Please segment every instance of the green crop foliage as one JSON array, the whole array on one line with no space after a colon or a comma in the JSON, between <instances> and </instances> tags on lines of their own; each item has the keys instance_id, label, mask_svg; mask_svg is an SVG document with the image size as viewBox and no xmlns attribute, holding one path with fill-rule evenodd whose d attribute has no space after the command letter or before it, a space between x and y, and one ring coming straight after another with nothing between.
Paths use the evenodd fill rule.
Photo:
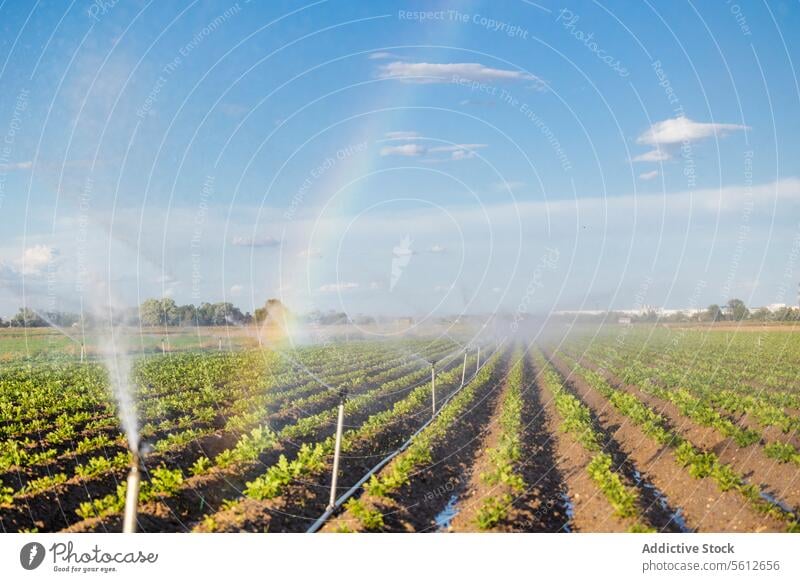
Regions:
<instances>
[{"instance_id":1,"label":"green crop foliage","mask_svg":"<svg viewBox=\"0 0 800 582\"><path fill-rule=\"evenodd\" d=\"M765 445L765 452L768 457L775 459L783 463L791 462L796 464L800 464L800 454L795 447L788 443L773 442Z\"/></svg>"},{"instance_id":2,"label":"green crop foliage","mask_svg":"<svg viewBox=\"0 0 800 582\"><path fill-rule=\"evenodd\" d=\"M512 497L508 494L497 497L488 497L484 499L476 516L476 522L480 530L489 530L495 528L507 518L508 514L508 510L512 502Z\"/></svg>"},{"instance_id":3,"label":"green crop foliage","mask_svg":"<svg viewBox=\"0 0 800 582\"><path fill-rule=\"evenodd\" d=\"M211 460L207 457L203 456L198 458L193 464L190 469L191 474L195 476L202 475L206 473L211 469L212 465Z\"/></svg>"},{"instance_id":4,"label":"green crop foliage","mask_svg":"<svg viewBox=\"0 0 800 582\"><path fill-rule=\"evenodd\" d=\"M638 512L636 505L638 497L634 491L625 487L618 474L612 471L612 457L605 453L599 453L593 457L587 467L589 475L609 500L614 508L617 515L624 518L636 516Z\"/></svg>"},{"instance_id":5,"label":"green crop foliage","mask_svg":"<svg viewBox=\"0 0 800 582\"><path fill-rule=\"evenodd\" d=\"M359 499L351 499L345 504L345 508L358 520L365 530L370 531L380 531L384 526L384 522L382 513L375 509L367 509Z\"/></svg>"}]
</instances>

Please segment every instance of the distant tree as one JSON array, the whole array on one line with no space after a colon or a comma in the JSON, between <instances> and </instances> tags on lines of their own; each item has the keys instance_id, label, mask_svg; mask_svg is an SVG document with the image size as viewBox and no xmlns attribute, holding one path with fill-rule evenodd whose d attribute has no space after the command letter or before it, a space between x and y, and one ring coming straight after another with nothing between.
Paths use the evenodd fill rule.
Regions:
<instances>
[{"instance_id":1,"label":"distant tree","mask_svg":"<svg viewBox=\"0 0 800 582\"><path fill-rule=\"evenodd\" d=\"M255 320L259 324L263 323L279 325L284 325L289 315L289 311L288 310L279 299L272 298L267 300L264 307L256 309L254 314Z\"/></svg>"},{"instance_id":2,"label":"distant tree","mask_svg":"<svg viewBox=\"0 0 800 582\"><path fill-rule=\"evenodd\" d=\"M196 311L196 317L198 325L212 325L214 317L214 306L207 302L202 302Z\"/></svg>"},{"instance_id":3,"label":"distant tree","mask_svg":"<svg viewBox=\"0 0 800 582\"><path fill-rule=\"evenodd\" d=\"M634 321L645 322L654 322L659 319L658 312L651 308L647 308L644 312L634 317Z\"/></svg>"},{"instance_id":4,"label":"distant tree","mask_svg":"<svg viewBox=\"0 0 800 582\"><path fill-rule=\"evenodd\" d=\"M338 312L334 310L329 310L328 312L322 313L318 322L321 325L334 325L345 324L351 322L347 314L343 312Z\"/></svg>"},{"instance_id":5,"label":"distant tree","mask_svg":"<svg viewBox=\"0 0 800 582\"><path fill-rule=\"evenodd\" d=\"M762 307L751 313L751 318L755 320L762 321L768 321L773 319L773 315L771 311L765 307Z\"/></svg>"},{"instance_id":6,"label":"distant tree","mask_svg":"<svg viewBox=\"0 0 800 582\"><path fill-rule=\"evenodd\" d=\"M212 325L220 326L230 324L241 324L244 318L244 316L239 308L228 302L214 303L213 308Z\"/></svg>"},{"instance_id":7,"label":"distant tree","mask_svg":"<svg viewBox=\"0 0 800 582\"><path fill-rule=\"evenodd\" d=\"M791 308L787 306L778 309L771 314L771 318L775 321L796 321L800 320L800 309Z\"/></svg>"},{"instance_id":8,"label":"distant tree","mask_svg":"<svg viewBox=\"0 0 800 582\"><path fill-rule=\"evenodd\" d=\"M50 325L33 310L29 308L20 308L18 313L10 320L10 325L13 327L47 327Z\"/></svg>"},{"instance_id":9,"label":"distant tree","mask_svg":"<svg viewBox=\"0 0 800 582\"><path fill-rule=\"evenodd\" d=\"M669 322L684 322L689 320L689 316L685 312L681 311L676 312L669 315L664 319Z\"/></svg>"},{"instance_id":10,"label":"distant tree","mask_svg":"<svg viewBox=\"0 0 800 582\"><path fill-rule=\"evenodd\" d=\"M69 327L80 321L80 316L77 314L58 311L54 311L52 312L47 312L45 315L46 320L52 324L61 327Z\"/></svg>"},{"instance_id":11,"label":"distant tree","mask_svg":"<svg viewBox=\"0 0 800 582\"><path fill-rule=\"evenodd\" d=\"M174 300L170 298L165 298L161 299L149 299L144 301L140 307L139 316L142 325L147 326L172 326L177 325L179 321L178 314L178 308Z\"/></svg>"},{"instance_id":12,"label":"distant tree","mask_svg":"<svg viewBox=\"0 0 800 582\"><path fill-rule=\"evenodd\" d=\"M748 318L749 314L749 311L745 304L741 299L733 298L728 301L727 306L730 318L735 321L740 321Z\"/></svg>"},{"instance_id":13,"label":"distant tree","mask_svg":"<svg viewBox=\"0 0 800 582\"><path fill-rule=\"evenodd\" d=\"M715 322L724 319L724 315L720 306L716 304L713 304L708 307L706 311L706 315L705 319L709 321Z\"/></svg>"},{"instance_id":14,"label":"distant tree","mask_svg":"<svg viewBox=\"0 0 800 582\"><path fill-rule=\"evenodd\" d=\"M197 311L196 307L192 304L182 305L177 307L177 314L178 324L182 326L189 326L196 325Z\"/></svg>"}]
</instances>

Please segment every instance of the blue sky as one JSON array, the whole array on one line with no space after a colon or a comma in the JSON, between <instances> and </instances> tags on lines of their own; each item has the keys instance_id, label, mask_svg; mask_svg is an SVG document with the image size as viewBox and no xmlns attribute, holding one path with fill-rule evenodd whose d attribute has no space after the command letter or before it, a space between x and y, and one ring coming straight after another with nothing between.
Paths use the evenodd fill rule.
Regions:
<instances>
[{"instance_id":1,"label":"blue sky","mask_svg":"<svg viewBox=\"0 0 800 582\"><path fill-rule=\"evenodd\" d=\"M182 302L231 300L250 311L277 295L297 310L337 308L353 313L430 314L525 310L630 308L639 306L700 307L736 296L753 305L796 302L798 274L800 122L796 2L720 2L255 2L7 2L0 4L0 81L0 315L9 315L21 304L68 309L109 300L132 305L147 297L169 295Z\"/></svg>"}]
</instances>

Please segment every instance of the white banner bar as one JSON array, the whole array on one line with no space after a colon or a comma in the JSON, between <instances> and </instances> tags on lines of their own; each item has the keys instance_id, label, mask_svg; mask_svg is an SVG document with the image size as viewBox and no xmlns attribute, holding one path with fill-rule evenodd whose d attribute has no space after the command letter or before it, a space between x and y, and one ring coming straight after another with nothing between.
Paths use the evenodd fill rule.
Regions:
<instances>
[{"instance_id":1,"label":"white banner bar","mask_svg":"<svg viewBox=\"0 0 800 582\"><path fill-rule=\"evenodd\" d=\"M509 579L535 579L638 580L799 580L798 553L800 538L789 534L690 534L686 535L610 534L321 534L313 535L289 534L0 534L0 570L3 580L25 581L77 579L130 580L167 580L172 576L196 576L200 579L248 580L255 576L262 580L303 580L348 581L372 578L383 581L431 580L435 577L458 581Z\"/></svg>"}]
</instances>

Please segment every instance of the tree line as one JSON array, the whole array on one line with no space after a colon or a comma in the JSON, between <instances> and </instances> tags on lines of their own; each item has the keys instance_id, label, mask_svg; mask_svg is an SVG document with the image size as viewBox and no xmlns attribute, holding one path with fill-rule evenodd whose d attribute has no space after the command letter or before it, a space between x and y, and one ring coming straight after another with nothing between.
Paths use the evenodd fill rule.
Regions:
<instances>
[{"instance_id":1,"label":"tree line","mask_svg":"<svg viewBox=\"0 0 800 582\"><path fill-rule=\"evenodd\" d=\"M171 297L161 299L147 299L139 307L114 315L119 323L147 326L206 326L245 325L268 322L283 323L290 313L278 299L268 299L264 306L255 310L254 314L246 312L229 302L201 303L198 307L192 304L178 305ZM9 320L0 319L0 327L71 327L83 324L91 326L97 322L92 314L87 314L82 317L78 314L58 311L40 312L24 306Z\"/></svg>"},{"instance_id":2,"label":"tree line","mask_svg":"<svg viewBox=\"0 0 800 582\"><path fill-rule=\"evenodd\" d=\"M654 311L649 311L640 315L631 317L632 321L697 322L743 321L748 320L769 322L794 321L800 321L800 309L788 306L784 306L773 310L763 307L751 311L741 299L733 298L723 305L711 304L704 310L693 313L679 312L668 315L664 315Z\"/></svg>"}]
</instances>

